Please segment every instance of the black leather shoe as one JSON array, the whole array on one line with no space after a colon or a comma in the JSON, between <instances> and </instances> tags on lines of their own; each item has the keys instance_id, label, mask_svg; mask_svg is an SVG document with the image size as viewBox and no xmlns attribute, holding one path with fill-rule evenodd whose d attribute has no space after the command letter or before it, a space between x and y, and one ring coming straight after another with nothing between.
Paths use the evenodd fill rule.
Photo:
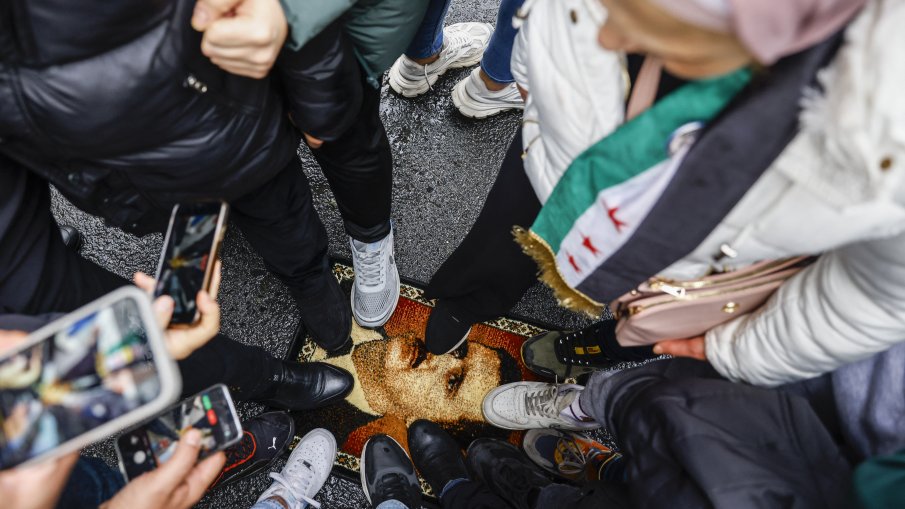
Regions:
<instances>
[{"instance_id":1,"label":"black leather shoe","mask_svg":"<svg viewBox=\"0 0 905 509\"><path fill-rule=\"evenodd\" d=\"M379 434L371 437L363 448L360 465L362 488L371 507L375 507L388 500L395 500L410 508L416 508L421 507L421 494L420 485L411 461L402 447L393 439L386 435Z\"/></svg>"},{"instance_id":2,"label":"black leather shoe","mask_svg":"<svg viewBox=\"0 0 905 509\"><path fill-rule=\"evenodd\" d=\"M466 464L471 479L482 482L490 491L506 499L516 509L533 509L540 489L552 483L551 479L523 453L513 445L499 440L487 439L477 439L470 445L466 454Z\"/></svg>"},{"instance_id":3,"label":"black leather shoe","mask_svg":"<svg viewBox=\"0 0 905 509\"><path fill-rule=\"evenodd\" d=\"M261 403L270 406L292 411L309 410L330 405L344 399L351 391L354 386L354 379L350 373L340 368L328 364L317 362L299 363L284 361L280 361L281 369L272 379L273 385L271 394L257 400Z\"/></svg>"},{"instance_id":4,"label":"black leather shoe","mask_svg":"<svg viewBox=\"0 0 905 509\"><path fill-rule=\"evenodd\" d=\"M456 349L466 341L474 320L459 313L455 313L444 300L438 300L429 317L426 328L425 337L425 344L428 351L435 355L441 355L449 353Z\"/></svg>"},{"instance_id":5,"label":"black leather shoe","mask_svg":"<svg viewBox=\"0 0 905 509\"><path fill-rule=\"evenodd\" d=\"M294 292L293 294L305 327L312 338L318 345L329 353L334 353L351 345L352 316L349 296L344 293L331 270L325 270L323 274L309 281L303 292Z\"/></svg>"},{"instance_id":6,"label":"black leather shoe","mask_svg":"<svg viewBox=\"0 0 905 509\"><path fill-rule=\"evenodd\" d=\"M84 244L84 237L75 227L64 225L59 227L63 242L66 246L74 251L79 252Z\"/></svg>"},{"instance_id":7,"label":"black leather shoe","mask_svg":"<svg viewBox=\"0 0 905 509\"><path fill-rule=\"evenodd\" d=\"M287 450L294 437L295 431L294 420L287 412L266 412L242 423L243 436L240 442L226 449L226 462L220 475L211 487L225 486L270 468L273 463Z\"/></svg>"},{"instance_id":8,"label":"black leather shoe","mask_svg":"<svg viewBox=\"0 0 905 509\"><path fill-rule=\"evenodd\" d=\"M449 481L468 478L467 472L463 455L459 446L453 438L437 424L426 420L417 420L408 428L408 442L413 461L418 470L431 487L435 495L439 497L443 489Z\"/></svg>"}]
</instances>

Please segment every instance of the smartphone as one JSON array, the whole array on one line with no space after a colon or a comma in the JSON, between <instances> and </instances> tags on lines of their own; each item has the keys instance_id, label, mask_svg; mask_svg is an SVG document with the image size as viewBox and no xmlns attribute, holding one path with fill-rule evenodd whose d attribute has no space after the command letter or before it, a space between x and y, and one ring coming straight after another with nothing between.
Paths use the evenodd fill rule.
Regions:
<instances>
[{"instance_id":1,"label":"smartphone","mask_svg":"<svg viewBox=\"0 0 905 509\"><path fill-rule=\"evenodd\" d=\"M208 202L193 204L182 204L174 206L167 232L157 272L157 281L154 296L168 295L174 299L175 303L171 326L188 326L197 322L200 317L196 304L196 296L199 291L209 289L213 274L213 269L223 237L228 213L228 205L223 202Z\"/></svg>"},{"instance_id":2,"label":"smartphone","mask_svg":"<svg viewBox=\"0 0 905 509\"><path fill-rule=\"evenodd\" d=\"M29 335L22 346L0 356L0 468L7 468L74 451L151 417L177 400L181 387L179 372L166 350L160 327L156 322L148 296L136 287L128 286L115 291L53 322Z\"/></svg>"},{"instance_id":3,"label":"smartphone","mask_svg":"<svg viewBox=\"0 0 905 509\"><path fill-rule=\"evenodd\" d=\"M228 390L224 385L218 384L199 393L171 407L150 421L124 433L117 439L115 445L121 470L128 480L155 469L171 457L181 436L192 428L200 430L202 434L200 460L231 446L240 440L243 433L240 420Z\"/></svg>"}]
</instances>

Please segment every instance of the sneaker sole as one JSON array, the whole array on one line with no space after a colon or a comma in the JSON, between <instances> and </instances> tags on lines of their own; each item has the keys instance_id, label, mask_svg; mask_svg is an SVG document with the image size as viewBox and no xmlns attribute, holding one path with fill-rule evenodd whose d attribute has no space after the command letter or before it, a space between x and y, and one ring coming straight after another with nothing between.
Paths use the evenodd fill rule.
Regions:
<instances>
[{"instance_id":1,"label":"sneaker sole","mask_svg":"<svg viewBox=\"0 0 905 509\"><path fill-rule=\"evenodd\" d=\"M459 90L460 87L458 83L451 93L451 97L454 105L461 115L471 119L480 120L495 116L509 110L524 110L524 105L518 106L492 107L485 109L476 109L469 106L465 105L460 95L465 93Z\"/></svg>"},{"instance_id":2,"label":"sneaker sole","mask_svg":"<svg viewBox=\"0 0 905 509\"><path fill-rule=\"evenodd\" d=\"M417 85L410 86L406 84L415 82L402 76L400 72L393 67L388 74L388 81L391 89L398 94L408 98L413 98L424 94L431 90L438 80L450 70L474 66L481 62L483 51L478 56L469 59L456 62L450 65L427 79L427 86L423 80L419 80Z\"/></svg>"},{"instance_id":3,"label":"sneaker sole","mask_svg":"<svg viewBox=\"0 0 905 509\"><path fill-rule=\"evenodd\" d=\"M367 488L366 471L366 454L367 446L370 440L370 438L363 446L359 465L361 486L369 505L373 506L369 492ZM401 448L404 452L406 450L392 437L385 435L389 438ZM408 452L405 453L408 457Z\"/></svg>"},{"instance_id":4,"label":"sneaker sole","mask_svg":"<svg viewBox=\"0 0 905 509\"><path fill-rule=\"evenodd\" d=\"M473 327L472 325L466 332L460 340L451 348L442 355L444 355L448 354L454 351L460 347L467 339Z\"/></svg>"},{"instance_id":5,"label":"sneaker sole","mask_svg":"<svg viewBox=\"0 0 905 509\"><path fill-rule=\"evenodd\" d=\"M394 300L388 312L382 317L376 320L370 321L358 316L355 310L354 303L355 292L354 281L352 292L350 292L350 304L354 320L358 323L359 326L366 328L376 328L385 325L393 315L398 304L398 301L400 296L401 284L398 273L398 269L396 269L397 280L396 289Z\"/></svg>"}]
</instances>

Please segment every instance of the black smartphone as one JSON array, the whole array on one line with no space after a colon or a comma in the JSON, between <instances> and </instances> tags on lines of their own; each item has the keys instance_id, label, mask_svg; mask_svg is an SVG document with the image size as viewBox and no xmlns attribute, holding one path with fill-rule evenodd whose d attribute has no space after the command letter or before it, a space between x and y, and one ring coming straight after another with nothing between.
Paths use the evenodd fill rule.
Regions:
<instances>
[{"instance_id":1,"label":"black smartphone","mask_svg":"<svg viewBox=\"0 0 905 509\"><path fill-rule=\"evenodd\" d=\"M178 326L187 326L196 323L199 318L196 302L196 296L199 291L209 289L213 274L213 269L223 237L228 213L228 205L222 201L193 204L181 204L174 207L165 239L157 274L157 281L154 296L168 295L175 300L174 312L170 324Z\"/></svg>"},{"instance_id":2,"label":"black smartphone","mask_svg":"<svg viewBox=\"0 0 905 509\"><path fill-rule=\"evenodd\" d=\"M242 436L242 426L228 390L223 384L218 384L195 395L177 404L150 421L124 433L116 441L115 446L122 472L128 480L155 469L171 457L181 436L191 429L198 429L202 434L201 449L199 460L205 458L238 442Z\"/></svg>"},{"instance_id":3,"label":"black smartphone","mask_svg":"<svg viewBox=\"0 0 905 509\"><path fill-rule=\"evenodd\" d=\"M144 421L176 401L180 392L181 380L178 370L167 351L147 294L131 285L110 293L32 333L21 345L0 357L0 468L6 468L72 452L106 438L122 429Z\"/></svg>"}]
</instances>

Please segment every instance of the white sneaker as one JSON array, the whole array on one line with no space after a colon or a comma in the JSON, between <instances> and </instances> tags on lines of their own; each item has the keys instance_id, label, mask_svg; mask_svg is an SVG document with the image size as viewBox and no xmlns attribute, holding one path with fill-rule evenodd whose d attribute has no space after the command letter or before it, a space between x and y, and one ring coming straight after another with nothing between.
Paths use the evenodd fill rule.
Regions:
<instances>
[{"instance_id":1,"label":"white sneaker","mask_svg":"<svg viewBox=\"0 0 905 509\"><path fill-rule=\"evenodd\" d=\"M554 384L523 381L500 386L489 393L484 399L482 408L485 419L491 424L504 429L517 430L541 428L551 428L576 431L596 429L602 427L595 421L581 421L562 413L578 397L584 388L580 385L566 384Z\"/></svg>"},{"instance_id":2,"label":"white sneaker","mask_svg":"<svg viewBox=\"0 0 905 509\"><path fill-rule=\"evenodd\" d=\"M489 90L480 76L480 68L475 68L470 75L455 85L451 93L452 99L454 104L461 114L467 117L477 119L483 119L511 109L524 109L525 105L515 82L498 91Z\"/></svg>"},{"instance_id":3,"label":"white sneaker","mask_svg":"<svg viewBox=\"0 0 905 509\"><path fill-rule=\"evenodd\" d=\"M392 315L397 305L400 291L400 280L393 253L393 229L384 239L377 242L366 244L350 238L355 276L350 299L354 318L361 327L378 327L384 325Z\"/></svg>"},{"instance_id":4,"label":"white sneaker","mask_svg":"<svg viewBox=\"0 0 905 509\"><path fill-rule=\"evenodd\" d=\"M336 456L337 446L334 436L327 430L318 428L311 431L303 437L290 456L286 464L280 473L272 472L268 475L275 481L259 498L258 503L270 497L278 496L287 502L292 509L301 509L311 506L320 509L320 503L313 499L329 477Z\"/></svg>"},{"instance_id":5,"label":"white sneaker","mask_svg":"<svg viewBox=\"0 0 905 509\"><path fill-rule=\"evenodd\" d=\"M446 70L476 65L481 59L493 32L493 26L486 23L457 23L444 28L444 44L437 60L427 65L419 64L405 55L400 56L389 71L389 85L397 93L407 97L413 97L426 93Z\"/></svg>"}]
</instances>

